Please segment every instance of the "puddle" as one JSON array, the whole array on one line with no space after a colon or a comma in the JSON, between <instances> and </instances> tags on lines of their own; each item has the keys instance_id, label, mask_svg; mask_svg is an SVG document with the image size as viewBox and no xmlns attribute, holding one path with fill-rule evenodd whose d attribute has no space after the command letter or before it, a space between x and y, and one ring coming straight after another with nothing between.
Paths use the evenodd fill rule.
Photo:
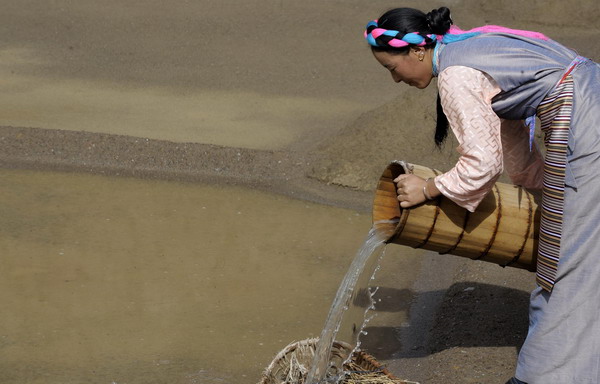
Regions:
<instances>
[{"instance_id":1,"label":"puddle","mask_svg":"<svg viewBox=\"0 0 600 384\"><path fill-rule=\"evenodd\" d=\"M0 273L0 383L250 383L257 382L262 370L279 350L292 341L318 336L339 284L369 228L371 216L239 188L73 174L28 171L0 170L0 222L2 266ZM388 269L389 281L412 281L414 273L395 266ZM395 323L406 316L397 313ZM399 260L388 252L385 258Z\"/></svg>"}]
</instances>

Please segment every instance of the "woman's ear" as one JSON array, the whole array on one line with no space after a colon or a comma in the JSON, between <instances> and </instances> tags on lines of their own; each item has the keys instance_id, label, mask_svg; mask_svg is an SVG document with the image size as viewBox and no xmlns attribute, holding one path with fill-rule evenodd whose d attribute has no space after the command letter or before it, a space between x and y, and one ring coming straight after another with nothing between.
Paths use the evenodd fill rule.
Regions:
<instances>
[{"instance_id":1,"label":"woman's ear","mask_svg":"<svg viewBox=\"0 0 600 384\"><path fill-rule=\"evenodd\" d=\"M413 47L412 50L418 59L419 61L423 61L425 56L425 48L423 47Z\"/></svg>"}]
</instances>

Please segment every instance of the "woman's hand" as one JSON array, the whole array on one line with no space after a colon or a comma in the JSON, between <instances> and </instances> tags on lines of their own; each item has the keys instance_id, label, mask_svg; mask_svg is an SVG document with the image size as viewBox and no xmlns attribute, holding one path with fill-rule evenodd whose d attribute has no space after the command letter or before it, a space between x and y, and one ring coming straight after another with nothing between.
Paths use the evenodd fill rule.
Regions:
<instances>
[{"instance_id":1,"label":"woman's hand","mask_svg":"<svg viewBox=\"0 0 600 384\"><path fill-rule=\"evenodd\" d=\"M403 174L394 179L397 189L397 197L400 202L400 206L403 208L411 207L425 202L427 199L423 192L423 188L425 187L427 182L423 178L410 174Z\"/></svg>"}]
</instances>

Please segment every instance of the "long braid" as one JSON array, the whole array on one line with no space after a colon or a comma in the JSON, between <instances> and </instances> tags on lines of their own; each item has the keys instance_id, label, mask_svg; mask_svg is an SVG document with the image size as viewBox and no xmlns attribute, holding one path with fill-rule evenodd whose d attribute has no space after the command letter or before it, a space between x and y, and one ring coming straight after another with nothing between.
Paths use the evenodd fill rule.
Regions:
<instances>
[{"instance_id":1,"label":"long braid","mask_svg":"<svg viewBox=\"0 0 600 384\"><path fill-rule=\"evenodd\" d=\"M449 122L443 110L439 93L438 93L437 97L436 106L436 111L437 115L436 122L436 129L434 137L434 141L439 149L445 140L448 134L449 126Z\"/></svg>"}]
</instances>

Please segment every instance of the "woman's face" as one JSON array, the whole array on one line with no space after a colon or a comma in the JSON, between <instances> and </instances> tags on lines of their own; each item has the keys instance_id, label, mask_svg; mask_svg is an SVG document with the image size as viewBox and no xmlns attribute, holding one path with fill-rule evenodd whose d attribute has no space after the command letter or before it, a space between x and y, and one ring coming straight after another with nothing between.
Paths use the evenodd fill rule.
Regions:
<instances>
[{"instance_id":1,"label":"woman's face","mask_svg":"<svg viewBox=\"0 0 600 384\"><path fill-rule=\"evenodd\" d=\"M409 85L422 89L426 88L433 78L432 71L432 64L431 49L426 49L422 47L415 47L410 49L408 54L394 54L386 52L373 51L373 55L380 64L390 71L393 79L396 83L404 82Z\"/></svg>"}]
</instances>

